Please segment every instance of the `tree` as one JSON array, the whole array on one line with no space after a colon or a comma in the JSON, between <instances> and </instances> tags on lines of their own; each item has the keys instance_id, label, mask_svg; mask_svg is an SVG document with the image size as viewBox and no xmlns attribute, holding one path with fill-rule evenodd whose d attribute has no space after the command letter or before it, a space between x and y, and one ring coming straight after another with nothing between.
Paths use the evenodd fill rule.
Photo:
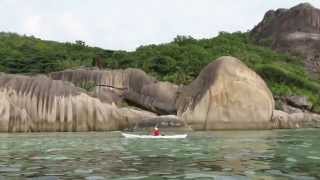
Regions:
<instances>
[{"instance_id":1,"label":"tree","mask_svg":"<svg viewBox=\"0 0 320 180\"><path fill-rule=\"evenodd\" d=\"M84 41L80 40L77 40L75 41L76 45L83 47L86 47L86 45Z\"/></svg>"},{"instance_id":2,"label":"tree","mask_svg":"<svg viewBox=\"0 0 320 180\"><path fill-rule=\"evenodd\" d=\"M103 69L104 67L104 63L102 57L99 55L97 56L94 58L93 57L92 66L98 67L96 68L100 69Z\"/></svg>"}]
</instances>

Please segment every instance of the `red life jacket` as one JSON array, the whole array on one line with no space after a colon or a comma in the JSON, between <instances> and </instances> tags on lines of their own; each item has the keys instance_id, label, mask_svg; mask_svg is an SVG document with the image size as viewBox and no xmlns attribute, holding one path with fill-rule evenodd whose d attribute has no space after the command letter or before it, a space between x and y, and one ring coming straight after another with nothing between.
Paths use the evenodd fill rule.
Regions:
<instances>
[{"instance_id":1,"label":"red life jacket","mask_svg":"<svg viewBox=\"0 0 320 180\"><path fill-rule=\"evenodd\" d=\"M160 136L160 130L156 130L154 131L153 132L153 136Z\"/></svg>"}]
</instances>

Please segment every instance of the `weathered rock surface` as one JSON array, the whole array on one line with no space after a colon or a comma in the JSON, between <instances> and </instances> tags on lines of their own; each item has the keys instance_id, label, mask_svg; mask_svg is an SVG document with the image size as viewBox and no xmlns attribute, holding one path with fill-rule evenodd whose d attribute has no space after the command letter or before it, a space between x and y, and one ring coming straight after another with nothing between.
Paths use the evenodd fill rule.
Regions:
<instances>
[{"instance_id":1,"label":"weathered rock surface","mask_svg":"<svg viewBox=\"0 0 320 180\"><path fill-rule=\"evenodd\" d=\"M176 108L175 103L178 87L179 86L166 82L155 82L157 83L148 84L143 87L139 93L135 91L129 91L131 90L125 91L125 92L124 96L127 100L137 104L149 110L162 114L176 114Z\"/></svg>"},{"instance_id":2,"label":"weathered rock surface","mask_svg":"<svg viewBox=\"0 0 320 180\"><path fill-rule=\"evenodd\" d=\"M175 130L173 131L181 130L185 131L188 130L192 130L187 124L187 123L175 115L165 115L161 116L149 118L146 118L140 121L132 127L130 128L135 130L144 129L148 129L152 128L152 129L156 126L160 128L161 128L162 132L164 130Z\"/></svg>"},{"instance_id":3,"label":"weathered rock surface","mask_svg":"<svg viewBox=\"0 0 320 180\"><path fill-rule=\"evenodd\" d=\"M266 13L262 21L251 31L251 35L258 43L270 45L274 49L281 52L288 52L294 54L299 54L305 57L305 64L308 69L312 74L316 74L320 73L320 51L319 53L320 45L320 10L307 3L302 3L290 9L279 9L275 11L271 10Z\"/></svg>"},{"instance_id":4,"label":"weathered rock surface","mask_svg":"<svg viewBox=\"0 0 320 180\"><path fill-rule=\"evenodd\" d=\"M273 128L277 129L281 129L300 128L319 128L320 126L320 115L318 114L303 112L299 113L295 113L289 114L285 112L277 110L274 110L272 118L273 126Z\"/></svg>"},{"instance_id":5,"label":"weathered rock surface","mask_svg":"<svg viewBox=\"0 0 320 180\"><path fill-rule=\"evenodd\" d=\"M313 107L313 104L310 102L306 96L283 96L281 97L275 97L276 105L276 109L279 110L283 111L290 114L294 113L311 112Z\"/></svg>"},{"instance_id":6,"label":"weathered rock surface","mask_svg":"<svg viewBox=\"0 0 320 180\"><path fill-rule=\"evenodd\" d=\"M88 69L84 69L68 70L57 72L50 73L50 77L55 80L60 80L67 81L71 82L77 86L81 87L86 84L90 85L91 84L94 86L105 87L122 92L125 90L130 90L140 92L143 86L157 82L153 77L149 76L144 72L142 70L129 68L125 70L106 70Z\"/></svg>"},{"instance_id":7,"label":"weathered rock surface","mask_svg":"<svg viewBox=\"0 0 320 180\"><path fill-rule=\"evenodd\" d=\"M289 96L285 97L286 102L290 105L294 107L295 107L306 110L311 110L312 106L312 104L308 99L306 96Z\"/></svg>"},{"instance_id":8,"label":"weathered rock surface","mask_svg":"<svg viewBox=\"0 0 320 180\"><path fill-rule=\"evenodd\" d=\"M281 108L282 109L278 109L290 114L295 113L302 113L305 111L301 109L287 104L288 103L282 103Z\"/></svg>"},{"instance_id":9,"label":"weathered rock surface","mask_svg":"<svg viewBox=\"0 0 320 180\"><path fill-rule=\"evenodd\" d=\"M179 89L179 92L177 102L178 116L184 120L195 129L207 130L218 129L266 129L270 128L270 122L274 105L273 96L263 80L253 71L251 70L240 61L232 57L222 57L208 65L203 69L198 77L189 85Z\"/></svg>"},{"instance_id":10,"label":"weathered rock surface","mask_svg":"<svg viewBox=\"0 0 320 180\"><path fill-rule=\"evenodd\" d=\"M77 70L68 70L59 72L51 73L50 77L56 80L60 80L67 81L71 82L78 86L82 86L86 84L91 84L98 85L96 92L96 97L104 97L100 93L106 91L102 89L108 89L114 92L128 101L136 105L159 114L176 114L176 109L175 105L176 93L179 86L166 82L159 82L152 77L147 75L146 73L142 71L137 69L115 70L94 70L81 69Z\"/></svg>"},{"instance_id":11,"label":"weathered rock surface","mask_svg":"<svg viewBox=\"0 0 320 180\"><path fill-rule=\"evenodd\" d=\"M87 93L93 97L95 97L102 101L102 102L110 104L114 104L118 106L122 106L120 105L123 104L123 98L121 94L115 91L111 90L108 88L95 87L91 92Z\"/></svg>"},{"instance_id":12,"label":"weathered rock surface","mask_svg":"<svg viewBox=\"0 0 320 180\"><path fill-rule=\"evenodd\" d=\"M272 116L272 121L274 124L273 128L280 128L284 126L288 124L289 116L289 114L283 111L278 110L274 110ZM281 125L284 124L285 124L285 125Z\"/></svg>"},{"instance_id":13,"label":"weathered rock surface","mask_svg":"<svg viewBox=\"0 0 320 180\"><path fill-rule=\"evenodd\" d=\"M146 118L157 117L152 113L125 108L117 108L116 106L103 102L96 98L87 95L84 90L76 87L69 83L50 79L44 76L34 77L30 77L18 75L12 75L2 74L0 77L0 132L28 132L51 131L89 131L112 130L117 130L127 128L131 124L135 124L141 119Z\"/></svg>"},{"instance_id":14,"label":"weathered rock surface","mask_svg":"<svg viewBox=\"0 0 320 180\"><path fill-rule=\"evenodd\" d=\"M263 80L239 60L232 57L221 57L204 68L196 79L190 85L179 87L170 83L157 81L140 70L133 69L108 71L96 70L70 70L54 73L49 76L59 80L53 80L43 75L33 77L0 73L0 132L30 132L53 131L102 131L128 129L150 128L156 125L164 129L187 130L213 130L291 128L310 127L320 127L320 115L308 112L312 105L305 97L294 96L285 98L286 103L290 104L290 107L306 109L306 111L294 111L289 114L282 111L274 110L274 101L271 93ZM132 108L118 108L123 99L158 113L173 113L177 110L178 115L159 116L153 113ZM74 84L84 88L75 87Z\"/></svg>"}]
</instances>

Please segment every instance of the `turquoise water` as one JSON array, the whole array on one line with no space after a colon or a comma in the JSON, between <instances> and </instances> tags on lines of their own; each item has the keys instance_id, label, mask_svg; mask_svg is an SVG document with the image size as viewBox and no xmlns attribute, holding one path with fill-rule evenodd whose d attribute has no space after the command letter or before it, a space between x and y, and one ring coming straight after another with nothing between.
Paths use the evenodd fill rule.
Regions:
<instances>
[{"instance_id":1,"label":"turquoise water","mask_svg":"<svg viewBox=\"0 0 320 180\"><path fill-rule=\"evenodd\" d=\"M110 179L216 179L303 179L320 179L320 130L314 129L305 130L248 131L204 132L192 132L187 139L174 140L170 139L126 139L120 136L120 132L80 133L46 133L24 134L0 134L0 179L87 179L91 180Z\"/></svg>"}]
</instances>

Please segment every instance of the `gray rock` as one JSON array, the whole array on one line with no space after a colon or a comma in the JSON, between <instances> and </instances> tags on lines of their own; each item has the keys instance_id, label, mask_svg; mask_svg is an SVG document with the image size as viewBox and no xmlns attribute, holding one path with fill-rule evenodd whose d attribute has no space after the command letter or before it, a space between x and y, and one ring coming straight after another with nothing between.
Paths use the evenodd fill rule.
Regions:
<instances>
[{"instance_id":1,"label":"gray rock","mask_svg":"<svg viewBox=\"0 0 320 180\"><path fill-rule=\"evenodd\" d=\"M285 103L282 105L282 109L285 113L286 112L290 114L295 113L303 113L303 110L296 107L291 106Z\"/></svg>"},{"instance_id":2,"label":"gray rock","mask_svg":"<svg viewBox=\"0 0 320 180\"><path fill-rule=\"evenodd\" d=\"M285 97L285 101L288 102L286 103L294 107L296 107L302 109L310 110L312 108L312 104L308 99L306 96L287 96L289 97Z\"/></svg>"},{"instance_id":3,"label":"gray rock","mask_svg":"<svg viewBox=\"0 0 320 180\"><path fill-rule=\"evenodd\" d=\"M178 86L168 82L158 82L158 81L141 70L137 69L133 69L129 68L124 70L93 70L83 69L73 70L69 70L58 72L51 73L50 77L56 80L60 80L67 81L71 82L78 86L85 84L95 84L98 86L95 91L95 97L107 100L109 102L113 98L108 95L113 93L106 93L105 90L99 90L102 89L108 89L131 103L142 107L147 110L155 112L159 114L176 114L175 100ZM104 98L105 94L107 94L107 98Z\"/></svg>"},{"instance_id":4,"label":"gray rock","mask_svg":"<svg viewBox=\"0 0 320 180\"><path fill-rule=\"evenodd\" d=\"M128 108L119 108L111 104L104 102L97 98L90 96L83 90L76 87L71 83L58 80L54 80L44 77L31 77L19 75L8 75L0 75L0 132L29 132L52 131L96 131L117 130L126 128L144 118L155 117L156 115L152 113L144 111L140 111Z\"/></svg>"},{"instance_id":5,"label":"gray rock","mask_svg":"<svg viewBox=\"0 0 320 180\"><path fill-rule=\"evenodd\" d=\"M152 118L147 118L142 120L134 126L134 130L139 129L152 128L156 126L161 128L161 130L167 130L174 129L175 131L178 130L191 130L189 126L186 124L187 123L175 115L162 115L164 116L160 116Z\"/></svg>"},{"instance_id":6,"label":"gray rock","mask_svg":"<svg viewBox=\"0 0 320 180\"><path fill-rule=\"evenodd\" d=\"M302 113L295 113L289 114L285 112L277 110L274 110L273 113L272 120L273 124L273 128L279 129L278 128L282 129L299 128L319 128L320 126L320 115L318 114L310 113L306 112Z\"/></svg>"},{"instance_id":7,"label":"gray rock","mask_svg":"<svg viewBox=\"0 0 320 180\"><path fill-rule=\"evenodd\" d=\"M123 103L123 98L120 93L119 93L116 91L114 91L106 87L96 87L88 94L90 95L97 98L103 102L111 104L116 104L114 105L121 106Z\"/></svg>"},{"instance_id":8,"label":"gray rock","mask_svg":"<svg viewBox=\"0 0 320 180\"><path fill-rule=\"evenodd\" d=\"M319 51L320 47L320 9L318 9L309 4L303 3L289 9L279 9L275 11L268 11L261 22L249 33L258 43L272 47L275 50L286 53L290 53L294 55L300 55L304 57L305 66L310 73L319 78L320 66L320 55Z\"/></svg>"},{"instance_id":9,"label":"gray rock","mask_svg":"<svg viewBox=\"0 0 320 180\"><path fill-rule=\"evenodd\" d=\"M175 103L178 87L178 86L168 82L155 82L157 83L148 84L143 87L140 92L128 90L129 91L125 91L124 97L128 100L141 106L147 109L160 114L176 114L176 108Z\"/></svg>"},{"instance_id":10,"label":"gray rock","mask_svg":"<svg viewBox=\"0 0 320 180\"><path fill-rule=\"evenodd\" d=\"M273 124L273 128L278 129L279 127L279 129L283 128L287 128L289 126L287 126L289 118L289 114L285 112L278 110L274 110L273 113L272 117L272 121L274 125Z\"/></svg>"}]
</instances>

